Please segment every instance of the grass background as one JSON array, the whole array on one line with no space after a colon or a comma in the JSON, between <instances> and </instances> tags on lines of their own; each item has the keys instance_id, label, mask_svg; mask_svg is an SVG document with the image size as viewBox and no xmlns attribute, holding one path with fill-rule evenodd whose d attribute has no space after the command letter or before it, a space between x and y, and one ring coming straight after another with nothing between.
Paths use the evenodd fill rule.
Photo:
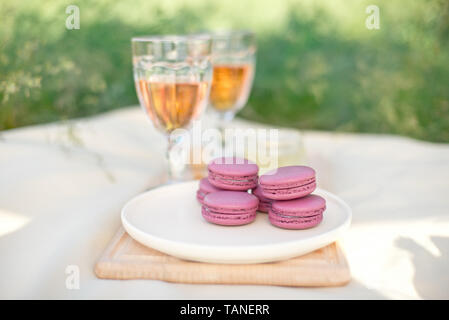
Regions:
<instances>
[{"instance_id":1,"label":"grass background","mask_svg":"<svg viewBox=\"0 0 449 320\"><path fill-rule=\"evenodd\" d=\"M271 1L266 0L210 1L205 0L173 1L148 0L122 1L103 0L91 1L3 0L0 4L0 130L38 123L91 115L108 110L137 103L132 77L130 39L134 35L193 32L206 29L249 28L258 33L258 52L255 82L248 106L241 111L239 116L258 121L297 128L359 132L394 133L437 142L449 142L449 0L412 1L360 0ZM365 26L365 9L371 3L380 7L380 30L368 30ZM81 25L80 30L67 30L65 9L70 3L80 7Z\"/></svg>"}]
</instances>

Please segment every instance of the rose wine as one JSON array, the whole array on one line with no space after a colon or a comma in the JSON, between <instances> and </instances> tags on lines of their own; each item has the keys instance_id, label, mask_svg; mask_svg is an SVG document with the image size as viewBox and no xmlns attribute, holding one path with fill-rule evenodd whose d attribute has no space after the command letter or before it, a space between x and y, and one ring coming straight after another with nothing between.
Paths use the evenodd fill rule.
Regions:
<instances>
[{"instance_id":1,"label":"rose wine","mask_svg":"<svg viewBox=\"0 0 449 320\"><path fill-rule=\"evenodd\" d=\"M152 82L144 80L139 80L137 87L140 100L146 111L155 125L159 128L166 132L170 132L176 129L187 126L191 121L197 117L205 105L207 96L207 82L186 82L180 83L158 82Z\"/></svg>"},{"instance_id":2,"label":"rose wine","mask_svg":"<svg viewBox=\"0 0 449 320\"><path fill-rule=\"evenodd\" d=\"M230 64L219 64L213 66L213 77L210 96L210 104L216 109L220 111L227 111L231 109L242 107L246 102L252 80L252 66L249 64L234 65Z\"/></svg>"}]
</instances>

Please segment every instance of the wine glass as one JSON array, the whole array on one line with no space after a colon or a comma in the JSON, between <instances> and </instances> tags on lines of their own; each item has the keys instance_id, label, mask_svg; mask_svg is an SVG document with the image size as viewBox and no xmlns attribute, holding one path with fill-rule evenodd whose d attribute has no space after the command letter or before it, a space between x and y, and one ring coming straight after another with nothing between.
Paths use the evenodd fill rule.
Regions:
<instances>
[{"instance_id":1,"label":"wine glass","mask_svg":"<svg viewBox=\"0 0 449 320\"><path fill-rule=\"evenodd\" d=\"M166 155L168 163L168 184L182 179L185 163L174 151L181 148L175 148L181 141L180 135L171 135L176 129L189 127L192 121L199 118L207 104L212 75L211 54L211 38L206 35L167 35L163 36L132 37L133 67L135 85L140 104L156 128L165 135L168 143Z\"/></svg>"},{"instance_id":2,"label":"wine glass","mask_svg":"<svg viewBox=\"0 0 449 320\"><path fill-rule=\"evenodd\" d=\"M255 56L256 50L255 33L248 31L228 31L224 32L210 33L212 40L212 54L213 74L212 83L209 101L212 111L218 118L218 126L221 132L222 140L222 146L224 146L224 129L227 123L232 120L237 112L244 107L247 102L252 85L255 71Z\"/></svg>"}]
</instances>

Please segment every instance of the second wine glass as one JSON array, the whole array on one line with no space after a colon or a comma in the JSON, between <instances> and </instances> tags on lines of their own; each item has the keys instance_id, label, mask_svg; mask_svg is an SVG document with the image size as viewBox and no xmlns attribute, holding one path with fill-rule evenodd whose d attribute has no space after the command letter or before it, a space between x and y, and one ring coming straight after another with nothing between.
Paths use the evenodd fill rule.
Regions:
<instances>
[{"instance_id":1,"label":"second wine glass","mask_svg":"<svg viewBox=\"0 0 449 320\"><path fill-rule=\"evenodd\" d=\"M244 107L247 102L252 85L255 71L255 56L256 50L255 33L248 31L228 31L224 32L210 33L212 41L212 58L213 72L212 85L209 99L209 103L218 120L218 126L221 132L222 140L222 146L224 146L224 129L228 122L232 120L237 112Z\"/></svg>"}]
</instances>

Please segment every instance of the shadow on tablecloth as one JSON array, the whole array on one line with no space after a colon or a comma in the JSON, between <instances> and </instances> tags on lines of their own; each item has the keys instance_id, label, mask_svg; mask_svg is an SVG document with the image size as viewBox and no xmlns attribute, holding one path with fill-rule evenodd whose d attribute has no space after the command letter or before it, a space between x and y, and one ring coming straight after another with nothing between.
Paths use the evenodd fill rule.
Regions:
<instances>
[{"instance_id":1,"label":"shadow on tablecloth","mask_svg":"<svg viewBox=\"0 0 449 320\"><path fill-rule=\"evenodd\" d=\"M413 282L416 290L420 297L424 299L449 299L449 237L433 236L430 239L440 252L440 256L436 256L412 239L411 238L403 237L398 238L395 243L398 248L408 251L412 256L412 261L415 269ZM432 280L439 276L439 285L435 287L435 282Z\"/></svg>"}]
</instances>

